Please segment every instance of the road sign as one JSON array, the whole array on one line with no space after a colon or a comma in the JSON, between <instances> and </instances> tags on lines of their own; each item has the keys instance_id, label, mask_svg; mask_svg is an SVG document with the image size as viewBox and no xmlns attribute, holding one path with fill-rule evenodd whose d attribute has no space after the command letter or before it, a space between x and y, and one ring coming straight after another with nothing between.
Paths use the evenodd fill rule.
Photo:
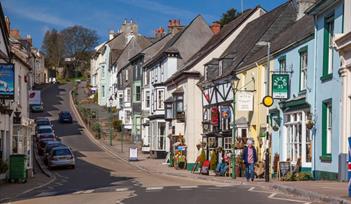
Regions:
<instances>
[{"instance_id":1,"label":"road sign","mask_svg":"<svg viewBox=\"0 0 351 204\"><path fill-rule=\"evenodd\" d=\"M275 99L288 99L289 89L289 75L287 74L273 74L272 77L272 97Z\"/></svg>"}]
</instances>

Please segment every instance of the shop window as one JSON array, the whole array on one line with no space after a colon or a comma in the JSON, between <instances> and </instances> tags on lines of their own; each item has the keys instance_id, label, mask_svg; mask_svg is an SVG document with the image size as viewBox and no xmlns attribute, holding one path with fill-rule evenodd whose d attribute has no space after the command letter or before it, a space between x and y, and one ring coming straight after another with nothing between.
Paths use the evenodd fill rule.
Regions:
<instances>
[{"instance_id":1,"label":"shop window","mask_svg":"<svg viewBox=\"0 0 351 204\"><path fill-rule=\"evenodd\" d=\"M130 124L131 123L131 119L132 115L130 110L129 112L128 110L124 113L126 113L125 118L125 124Z\"/></svg>"},{"instance_id":2,"label":"shop window","mask_svg":"<svg viewBox=\"0 0 351 204\"><path fill-rule=\"evenodd\" d=\"M290 159L294 165L300 158L302 163L307 163L311 162L311 137L310 130L306 128L306 123L307 117L305 112L301 111L302 112L295 112L283 115L285 119L286 135L285 139L286 143L286 149L287 153L286 155L286 159ZM304 146L305 148L301 148Z\"/></svg>"},{"instance_id":3,"label":"shop window","mask_svg":"<svg viewBox=\"0 0 351 204\"><path fill-rule=\"evenodd\" d=\"M228 151L231 150L232 150L232 138L230 137L225 137L224 140L224 150Z\"/></svg>"},{"instance_id":4,"label":"shop window","mask_svg":"<svg viewBox=\"0 0 351 204\"><path fill-rule=\"evenodd\" d=\"M217 142L216 137L208 137L208 141L207 142L208 144L207 145L210 150L217 148Z\"/></svg>"},{"instance_id":5,"label":"shop window","mask_svg":"<svg viewBox=\"0 0 351 204\"><path fill-rule=\"evenodd\" d=\"M222 106L221 109L221 130L223 131L227 131L231 129L230 127L231 119L230 107L226 106Z\"/></svg>"}]
</instances>

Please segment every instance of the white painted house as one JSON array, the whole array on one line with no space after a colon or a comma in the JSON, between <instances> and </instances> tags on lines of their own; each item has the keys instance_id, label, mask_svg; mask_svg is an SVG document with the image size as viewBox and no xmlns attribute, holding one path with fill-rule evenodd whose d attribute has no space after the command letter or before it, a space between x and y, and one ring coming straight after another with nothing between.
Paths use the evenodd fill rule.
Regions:
<instances>
[{"instance_id":1,"label":"white painted house","mask_svg":"<svg viewBox=\"0 0 351 204\"><path fill-rule=\"evenodd\" d=\"M160 158L165 157L166 153L170 150L170 142L169 138L172 134L172 132L169 128L169 124L165 119L165 99L172 95L167 90L164 82L182 67L190 58L201 49L213 35L211 30L205 21L202 16L197 16L188 26L183 29L181 27L179 21L171 21L175 22L168 27L173 36L161 50L148 62L143 66L149 78L149 82L148 87L150 91L151 107L149 117L150 153L155 158Z\"/></svg>"}]
</instances>

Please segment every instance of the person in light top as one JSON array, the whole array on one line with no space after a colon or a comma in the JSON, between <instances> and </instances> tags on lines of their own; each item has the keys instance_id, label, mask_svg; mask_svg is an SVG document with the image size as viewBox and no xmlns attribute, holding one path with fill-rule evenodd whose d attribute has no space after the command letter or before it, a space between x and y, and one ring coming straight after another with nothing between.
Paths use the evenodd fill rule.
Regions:
<instances>
[{"instance_id":1,"label":"person in light top","mask_svg":"<svg viewBox=\"0 0 351 204\"><path fill-rule=\"evenodd\" d=\"M243 153L243 160L246 167L245 175L248 182L249 182L251 178L251 181L254 181L254 168L255 164L257 161L257 153L255 147L254 148L252 139L248 139L250 140L247 140L247 146L244 148Z\"/></svg>"}]
</instances>

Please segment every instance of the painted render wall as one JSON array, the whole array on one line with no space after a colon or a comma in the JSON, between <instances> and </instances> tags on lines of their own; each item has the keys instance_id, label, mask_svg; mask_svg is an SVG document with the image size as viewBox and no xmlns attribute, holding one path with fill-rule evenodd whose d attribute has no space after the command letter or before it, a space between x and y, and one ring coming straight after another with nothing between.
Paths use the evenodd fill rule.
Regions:
<instances>
[{"instance_id":1,"label":"painted render wall","mask_svg":"<svg viewBox=\"0 0 351 204\"><path fill-rule=\"evenodd\" d=\"M316 162L315 171L338 173L338 158L340 153L347 153L342 151L343 144L341 144L340 129L340 119L341 111L340 107L341 99L341 81L338 73L338 69L340 64L339 54L334 49L333 54L333 76L332 80L323 82L320 80L323 70L323 50L324 18L334 12L334 33L339 34L343 32L343 5L341 0L338 4L317 17L315 24L316 31L315 35L316 43L316 77L315 75L316 83L316 108L314 112L316 123L316 139L315 143L316 147L315 152ZM332 118L333 123L332 130L332 145L331 149L332 153L332 160L330 163L321 161L319 157L322 155L322 132L321 134L322 124L321 116L322 110L322 103L324 100L332 98L332 111L333 109Z\"/></svg>"},{"instance_id":2,"label":"painted render wall","mask_svg":"<svg viewBox=\"0 0 351 204\"><path fill-rule=\"evenodd\" d=\"M286 62L286 66L290 76L290 100L294 96L298 97L300 90L299 91L300 74L300 57L299 50L307 46L308 63L307 80L306 98L306 102L310 104L311 112L313 112L314 106L314 88L313 90L314 82L314 39L309 38L309 40L301 44L283 51L277 55L272 59L274 62L274 67L272 67L272 71L279 71L279 59L285 56ZM287 158L286 154L287 154L286 150L287 148L285 143L283 137L286 137L286 132L283 119L283 113L278 104L281 100L275 99L274 104L270 109L278 109L282 120L278 131L272 131L272 159L275 153L278 153L280 157L280 161L286 161ZM312 164L302 164L302 167L306 167L310 168ZM312 142L312 153L313 151L313 141ZM313 140L313 135L311 139Z\"/></svg>"}]
</instances>

